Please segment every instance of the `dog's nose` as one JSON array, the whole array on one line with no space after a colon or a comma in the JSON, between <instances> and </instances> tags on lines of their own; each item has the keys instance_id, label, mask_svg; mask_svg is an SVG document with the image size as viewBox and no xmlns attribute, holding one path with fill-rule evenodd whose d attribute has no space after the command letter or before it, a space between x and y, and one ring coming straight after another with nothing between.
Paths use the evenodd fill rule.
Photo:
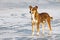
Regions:
<instances>
[{"instance_id":1,"label":"dog's nose","mask_svg":"<svg viewBox=\"0 0 60 40\"><path fill-rule=\"evenodd\" d=\"M31 11L30 12L31 14Z\"/></svg>"}]
</instances>

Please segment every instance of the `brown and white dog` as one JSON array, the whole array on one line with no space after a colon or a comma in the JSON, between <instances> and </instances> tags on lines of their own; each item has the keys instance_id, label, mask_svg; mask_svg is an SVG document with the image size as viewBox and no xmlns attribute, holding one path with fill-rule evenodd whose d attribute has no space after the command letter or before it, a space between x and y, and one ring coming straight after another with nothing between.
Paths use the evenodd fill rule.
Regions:
<instances>
[{"instance_id":1,"label":"brown and white dog","mask_svg":"<svg viewBox=\"0 0 60 40\"><path fill-rule=\"evenodd\" d=\"M44 12L40 13L38 13L37 8L38 10L38 6L32 7L33 6L29 6L30 12L32 16L32 35L34 35L34 26L36 23L37 27L37 35L39 35L40 29L40 28L39 26L41 22L42 24L43 34L44 32L44 24L47 20L49 31L50 29L50 34L52 30L50 22L51 22L52 17L50 17L48 13Z\"/></svg>"}]
</instances>

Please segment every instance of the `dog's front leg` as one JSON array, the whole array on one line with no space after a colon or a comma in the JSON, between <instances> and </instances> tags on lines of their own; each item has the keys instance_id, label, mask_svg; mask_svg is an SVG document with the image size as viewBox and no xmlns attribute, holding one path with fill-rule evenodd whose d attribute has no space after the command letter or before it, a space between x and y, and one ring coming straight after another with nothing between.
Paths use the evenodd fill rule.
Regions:
<instances>
[{"instance_id":1,"label":"dog's front leg","mask_svg":"<svg viewBox=\"0 0 60 40\"><path fill-rule=\"evenodd\" d=\"M42 29L44 35L44 23L42 23Z\"/></svg>"},{"instance_id":2,"label":"dog's front leg","mask_svg":"<svg viewBox=\"0 0 60 40\"><path fill-rule=\"evenodd\" d=\"M37 23L37 35L39 35L40 29L39 24L41 23Z\"/></svg>"},{"instance_id":3,"label":"dog's front leg","mask_svg":"<svg viewBox=\"0 0 60 40\"><path fill-rule=\"evenodd\" d=\"M32 21L32 35L34 35L34 21Z\"/></svg>"}]
</instances>

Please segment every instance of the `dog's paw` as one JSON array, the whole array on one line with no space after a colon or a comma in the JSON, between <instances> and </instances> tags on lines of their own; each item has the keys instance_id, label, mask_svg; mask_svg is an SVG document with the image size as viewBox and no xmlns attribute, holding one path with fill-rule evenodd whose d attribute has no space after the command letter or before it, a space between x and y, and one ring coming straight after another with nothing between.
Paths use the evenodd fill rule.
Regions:
<instances>
[{"instance_id":1,"label":"dog's paw","mask_svg":"<svg viewBox=\"0 0 60 40\"><path fill-rule=\"evenodd\" d=\"M39 36L39 32L37 32L38 37Z\"/></svg>"},{"instance_id":2,"label":"dog's paw","mask_svg":"<svg viewBox=\"0 0 60 40\"><path fill-rule=\"evenodd\" d=\"M33 37L34 33L34 31L32 34Z\"/></svg>"}]
</instances>

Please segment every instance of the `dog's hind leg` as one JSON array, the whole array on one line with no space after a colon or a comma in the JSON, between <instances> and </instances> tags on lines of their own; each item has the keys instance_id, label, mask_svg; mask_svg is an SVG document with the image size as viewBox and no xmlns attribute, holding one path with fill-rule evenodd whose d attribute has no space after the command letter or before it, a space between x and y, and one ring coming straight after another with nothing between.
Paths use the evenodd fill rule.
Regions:
<instances>
[{"instance_id":1,"label":"dog's hind leg","mask_svg":"<svg viewBox=\"0 0 60 40\"><path fill-rule=\"evenodd\" d=\"M44 23L45 25L44 21L42 24L42 29L44 35Z\"/></svg>"},{"instance_id":2,"label":"dog's hind leg","mask_svg":"<svg viewBox=\"0 0 60 40\"><path fill-rule=\"evenodd\" d=\"M52 30L50 20L50 18L48 18L47 21L49 30L50 30L49 34L51 34Z\"/></svg>"}]
</instances>

